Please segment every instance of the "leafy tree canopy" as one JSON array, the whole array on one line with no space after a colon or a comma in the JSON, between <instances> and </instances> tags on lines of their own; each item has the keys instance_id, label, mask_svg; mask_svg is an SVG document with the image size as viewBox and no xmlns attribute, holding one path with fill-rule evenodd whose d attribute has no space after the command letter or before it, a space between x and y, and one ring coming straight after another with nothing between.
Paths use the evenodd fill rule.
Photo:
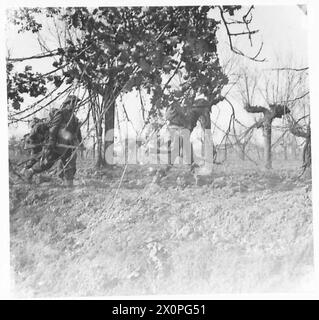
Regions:
<instances>
[{"instance_id":1,"label":"leafy tree canopy","mask_svg":"<svg viewBox=\"0 0 319 320\"><path fill-rule=\"evenodd\" d=\"M92 92L104 95L111 92L116 96L121 92L127 92L135 88L145 88L150 95L155 110L164 107L172 100L180 100L190 92L201 94L213 105L222 100L221 91L228 80L220 65L217 53L217 43L216 32L221 22L210 16L211 10L215 10L215 6L194 6L190 7L112 7L88 8L84 7L68 8L25 8L17 10L12 20L18 27L20 32L40 32L43 28L38 15L58 19L67 30L66 47L60 47L45 56L53 55L57 58L53 64L55 70L46 75L32 72L32 68L27 66L24 72L14 72L12 59L7 61L7 76L8 100L14 109L19 109L23 98L21 94L26 93L33 97L46 94L48 84L52 83L58 88L64 81L69 84L77 82ZM164 82L164 79L173 77L179 70L183 76L183 82L179 91L171 88L168 81ZM225 6L221 8L225 14L234 15L241 6Z\"/></svg>"}]
</instances>

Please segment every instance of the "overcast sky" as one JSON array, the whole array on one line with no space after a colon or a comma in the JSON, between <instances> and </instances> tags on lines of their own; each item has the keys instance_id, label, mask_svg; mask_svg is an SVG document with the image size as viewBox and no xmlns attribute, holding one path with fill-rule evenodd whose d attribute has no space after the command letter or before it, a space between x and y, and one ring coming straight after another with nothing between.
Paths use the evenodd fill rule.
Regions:
<instances>
[{"instance_id":1,"label":"overcast sky","mask_svg":"<svg viewBox=\"0 0 319 320\"><path fill-rule=\"evenodd\" d=\"M253 62L243 57L236 57L239 64L245 64L251 67L259 69L263 69L271 67L282 67L286 66L288 60L292 58L294 62L294 67L302 67L307 66L307 16L295 5L276 6L271 5L267 6L255 6L253 13L253 27L260 30L258 34L253 38L254 47L251 49L248 39L243 37L239 38L236 44L242 51L249 53L254 54L262 41L264 44L260 57L267 59L267 62L261 63ZM20 57L31 56L40 52L39 46L35 36L31 33L22 33L18 34L16 28L8 23L7 28L7 39L6 44L12 58L13 57ZM140 113L136 111L140 104L135 91L127 96L123 100L129 115L136 128L143 126ZM219 44L218 49L221 62L224 63L231 55L224 28L222 25L218 33ZM236 116L242 121L248 123L253 121L253 117L243 111L241 103L235 93L229 96L236 108ZM227 122L230 110L228 106L221 102L216 108L213 108L212 119L217 116L222 125ZM45 59L27 61L36 71L43 72L52 70L52 62ZM17 127L9 127L9 133L21 136L28 130L26 125L20 125ZM26 99L26 105L32 100ZM24 67L21 62L20 67Z\"/></svg>"}]
</instances>

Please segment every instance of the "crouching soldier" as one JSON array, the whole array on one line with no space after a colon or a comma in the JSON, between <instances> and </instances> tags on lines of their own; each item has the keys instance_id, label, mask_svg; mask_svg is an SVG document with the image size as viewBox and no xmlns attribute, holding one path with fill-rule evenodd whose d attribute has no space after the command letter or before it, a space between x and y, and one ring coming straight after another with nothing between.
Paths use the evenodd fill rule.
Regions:
<instances>
[{"instance_id":1,"label":"crouching soldier","mask_svg":"<svg viewBox=\"0 0 319 320\"><path fill-rule=\"evenodd\" d=\"M49 128L48 123L44 119L34 118L31 122L31 129L30 133L25 136L25 148L29 148L30 146L31 154L32 158L27 162L25 166L25 170L28 169L32 168L39 159L40 156L43 149L43 145L45 142L48 136Z\"/></svg>"},{"instance_id":2,"label":"crouching soldier","mask_svg":"<svg viewBox=\"0 0 319 320\"><path fill-rule=\"evenodd\" d=\"M34 174L40 173L49 169L58 161L61 160L60 171L59 175L65 182L65 186L73 186L73 181L76 171L76 146L82 142L80 127L80 123L77 117L75 116L74 111L76 105L80 100L76 96L72 95L65 100L60 109L56 111L51 115L52 117L49 122L48 138L44 148L43 149L40 161L35 164L26 172L27 178L30 182ZM68 144L70 148L67 147Z\"/></svg>"}]
</instances>

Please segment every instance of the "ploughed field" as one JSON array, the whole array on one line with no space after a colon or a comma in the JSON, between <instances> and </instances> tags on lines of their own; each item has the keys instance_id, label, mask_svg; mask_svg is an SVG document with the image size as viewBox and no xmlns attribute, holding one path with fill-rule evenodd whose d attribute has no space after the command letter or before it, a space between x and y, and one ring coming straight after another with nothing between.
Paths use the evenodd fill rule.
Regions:
<instances>
[{"instance_id":1,"label":"ploughed field","mask_svg":"<svg viewBox=\"0 0 319 320\"><path fill-rule=\"evenodd\" d=\"M123 175L124 166L97 171L83 160L79 164L74 189L63 188L56 178L46 175L40 176L30 185L14 177L10 185L11 267L14 280L13 286L15 294L20 297L120 295L183 294L199 294L241 292L292 292L308 290L311 283L313 272L313 254L311 180L308 175L297 179L299 162L274 162L274 169L267 171L254 165L248 161L215 166L212 177L203 181L196 180L184 167L175 167L159 181L154 176L155 170L146 165L129 165Z\"/></svg>"}]
</instances>

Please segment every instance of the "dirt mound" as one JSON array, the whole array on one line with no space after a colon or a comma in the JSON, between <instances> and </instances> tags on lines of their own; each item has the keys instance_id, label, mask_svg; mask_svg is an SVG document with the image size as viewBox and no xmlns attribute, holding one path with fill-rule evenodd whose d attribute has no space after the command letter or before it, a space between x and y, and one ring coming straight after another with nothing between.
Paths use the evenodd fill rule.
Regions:
<instances>
[{"instance_id":1,"label":"dirt mound","mask_svg":"<svg viewBox=\"0 0 319 320\"><path fill-rule=\"evenodd\" d=\"M256 171L251 168L232 169L219 167L215 170L210 183L200 186L195 183L195 177L185 169L173 168L155 184L154 171L147 167L129 166L119 186L123 168L119 167L103 171L80 169L74 189L63 188L55 181L31 185L21 183L10 187L11 251L12 267L15 278L15 292L21 296L66 296L151 294L241 292L291 291L307 276L312 273L313 263L311 191L311 180L295 179L295 172L291 170Z\"/></svg>"}]
</instances>

